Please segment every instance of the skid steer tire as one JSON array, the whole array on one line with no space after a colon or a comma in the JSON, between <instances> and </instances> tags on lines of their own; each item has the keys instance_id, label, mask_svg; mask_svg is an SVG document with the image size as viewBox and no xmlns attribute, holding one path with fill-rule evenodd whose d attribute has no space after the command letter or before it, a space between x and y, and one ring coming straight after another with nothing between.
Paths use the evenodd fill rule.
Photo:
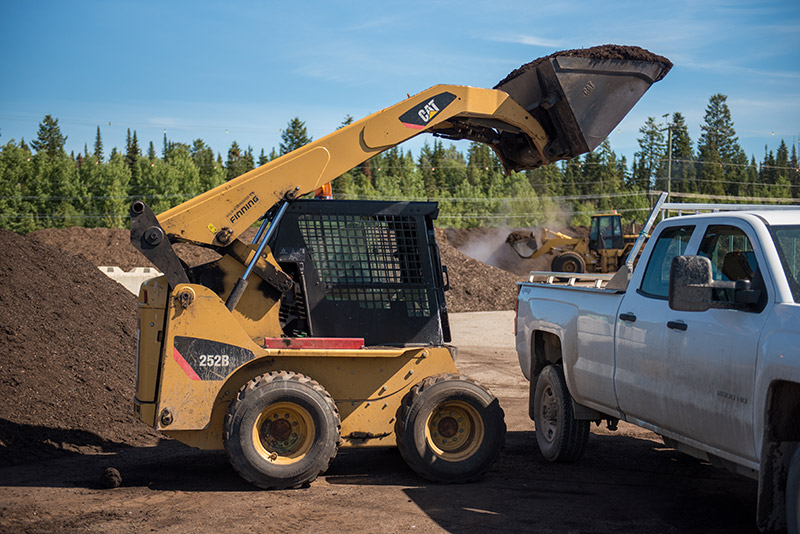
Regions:
<instances>
[{"instance_id":1,"label":"skid steer tire","mask_svg":"<svg viewBox=\"0 0 800 534\"><path fill-rule=\"evenodd\" d=\"M265 374L255 378L242 387L228 409L223 435L225 450L234 469L248 482L263 489L277 489L296 488L308 484L327 469L339 449L341 424L335 402L321 385L307 376L292 372L280 371Z\"/></svg>"},{"instance_id":2,"label":"skid steer tire","mask_svg":"<svg viewBox=\"0 0 800 534\"><path fill-rule=\"evenodd\" d=\"M486 473L498 458L504 444L506 428L503 411L498 401L488 390L472 379L454 374L444 374L426 378L412 388L404 398L398 411L395 430L399 451L406 462L416 473L429 480L441 483L460 483L475 479Z\"/></svg>"},{"instance_id":3,"label":"skid steer tire","mask_svg":"<svg viewBox=\"0 0 800 534\"><path fill-rule=\"evenodd\" d=\"M572 400L567 388L562 365L548 365L538 376L534 393L534 416L536 440L542 455L551 462L575 462L581 457L585 449L590 431L590 422L585 420L575 420L573 414Z\"/></svg>"}]
</instances>

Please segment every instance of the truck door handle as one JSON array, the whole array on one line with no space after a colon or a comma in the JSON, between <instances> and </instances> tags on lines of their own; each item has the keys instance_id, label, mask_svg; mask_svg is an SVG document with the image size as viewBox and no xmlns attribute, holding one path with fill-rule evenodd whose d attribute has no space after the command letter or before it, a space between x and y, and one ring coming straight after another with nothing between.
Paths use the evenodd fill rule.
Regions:
<instances>
[{"instance_id":1,"label":"truck door handle","mask_svg":"<svg viewBox=\"0 0 800 534\"><path fill-rule=\"evenodd\" d=\"M685 322L681 321L668 321L667 324L668 328L678 330L684 331L687 330L688 326Z\"/></svg>"},{"instance_id":2,"label":"truck door handle","mask_svg":"<svg viewBox=\"0 0 800 534\"><path fill-rule=\"evenodd\" d=\"M619 316L620 319L627 322L635 322L637 318L635 314L631 313L621 313Z\"/></svg>"}]
</instances>

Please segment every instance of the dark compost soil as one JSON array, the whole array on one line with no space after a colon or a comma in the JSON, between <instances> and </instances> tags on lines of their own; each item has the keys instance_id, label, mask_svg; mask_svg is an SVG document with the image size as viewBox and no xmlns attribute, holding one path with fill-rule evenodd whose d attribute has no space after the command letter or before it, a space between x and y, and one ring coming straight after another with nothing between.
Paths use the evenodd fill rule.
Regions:
<instances>
[{"instance_id":1,"label":"dark compost soil","mask_svg":"<svg viewBox=\"0 0 800 534\"><path fill-rule=\"evenodd\" d=\"M508 310L513 308L516 295L516 282L520 277L476 260L462 253L447 241L450 234L440 229L437 233L437 241L441 250L442 262L448 267L451 289L446 295L448 308L451 312ZM130 243L128 229L89 228L71 227L73 228L37 230L29 235L35 239L55 246L69 253L83 256L94 265L117 266L127 271L134 267L153 266ZM191 266L214 260L218 255L210 250L178 243L175 248L178 255ZM458 247L469 241L470 233L482 237L481 229L461 230Z\"/></svg>"},{"instance_id":2,"label":"dark compost soil","mask_svg":"<svg viewBox=\"0 0 800 534\"><path fill-rule=\"evenodd\" d=\"M131 246L127 229L86 228L42 229L26 236L0 230L0 246L6 252L0 264L0 307L3 317L0 327L0 445L0 466L19 464L69 452L103 451L126 445L148 444L157 440L159 435L134 418L131 408L135 385L136 321L136 298L97 269L98 265L113 265L128 270L137 266L149 266L149 262ZM447 294L448 309L453 312L513 309L518 277L464 255L448 243L444 230L437 231L443 262L448 266L451 289ZM178 253L191 265L215 259L214 251L179 244Z\"/></svg>"},{"instance_id":3,"label":"dark compost soil","mask_svg":"<svg viewBox=\"0 0 800 534\"><path fill-rule=\"evenodd\" d=\"M629 46L608 44L582 49L575 49L556 52L550 55L536 59L516 69L510 73L493 88L501 88L505 84L553 57L580 57L601 60L622 60L645 61L661 63L666 67L659 80L672 68L672 62L668 59L637 46Z\"/></svg>"},{"instance_id":4,"label":"dark compost soil","mask_svg":"<svg viewBox=\"0 0 800 534\"><path fill-rule=\"evenodd\" d=\"M134 393L136 340L136 298L102 273L90 262L33 238L0 230L0 245L5 253L0 263L0 308L2 312L0 329L0 466L26 462L66 451L105 450L125 444L136 444L154 440L155 434L134 418L130 403Z\"/></svg>"}]
</instances>

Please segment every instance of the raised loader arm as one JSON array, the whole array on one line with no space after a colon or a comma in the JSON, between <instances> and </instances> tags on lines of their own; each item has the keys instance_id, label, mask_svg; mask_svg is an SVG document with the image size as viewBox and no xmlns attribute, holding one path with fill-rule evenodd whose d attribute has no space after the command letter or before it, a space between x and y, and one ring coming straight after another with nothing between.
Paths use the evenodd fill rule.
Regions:
<instances>
[{"instance_id":1,"label":"raised loader arm","mask_svg":"<svg viewBox=\"0 0 800 534\"><path fill-rule=\"evenodd\" d=\"M180 262L171 250L171 242L188 242L203 246L227 247L278 202L297 198L312 191L373 156L424 132L451 139L468 139L490 144L506 169L512 171L530 169L592 150L607 136L650 86L664 76L672 66L668 60L636 47L603 46L590 49L566 51L536 60L514 71L494 89L447 85L438 85L347 126L196 197L155 217L141 201L132 206L132 243L168 276L172 286L186 281Z\"/></svg>"},{"instance_id":2,"label":"raised loader arm","mask_svg":"<svg viewBox=\"0 0 800 534\"><path fill-rule=\"evenodd\" d=\"M493 119L518 132L540 153L548 138L537 121L503 91L462 86L437 85L393 106L373 114L217 187L159 215L158 220L170 240L212 245L226 245L248 228L277 202L283 199L293 199L313 191L375 155L423 132L452 128L451 119Z\"/></svg>"}]
</instances>

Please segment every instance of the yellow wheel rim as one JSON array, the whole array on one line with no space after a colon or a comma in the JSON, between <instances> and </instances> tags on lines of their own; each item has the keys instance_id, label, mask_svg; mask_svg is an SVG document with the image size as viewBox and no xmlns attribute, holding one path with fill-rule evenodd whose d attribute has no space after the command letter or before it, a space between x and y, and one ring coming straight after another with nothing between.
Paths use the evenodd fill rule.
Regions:
<instances>
[{"instance_id":1,"label":"yellow wheel rim","mask_svg":"<svg viewBox=\"0 0 800 534\"><path fill-rule=\"evenodd\" d=\"M291 402L279 402L269 406L259 415L253 428L253 442L258 453L267 460L275 464L290 464L301 460L312 447L315 437L315 426L309 412L301 406Z\"/></svg>"},{"instance_id":2,"label":"yellow wheel rim","mask_svg":"<svg viewBox=\"0 0 800 534\"><path fill-rule=\"evenodd\" d=\"M434 453L445 461L460 461L470 457L479 449L484 437L484 424L476 408L466 402L451 400L436 407L430 414L426 423L426 438Z\"/></svg>"}]
</instances>

